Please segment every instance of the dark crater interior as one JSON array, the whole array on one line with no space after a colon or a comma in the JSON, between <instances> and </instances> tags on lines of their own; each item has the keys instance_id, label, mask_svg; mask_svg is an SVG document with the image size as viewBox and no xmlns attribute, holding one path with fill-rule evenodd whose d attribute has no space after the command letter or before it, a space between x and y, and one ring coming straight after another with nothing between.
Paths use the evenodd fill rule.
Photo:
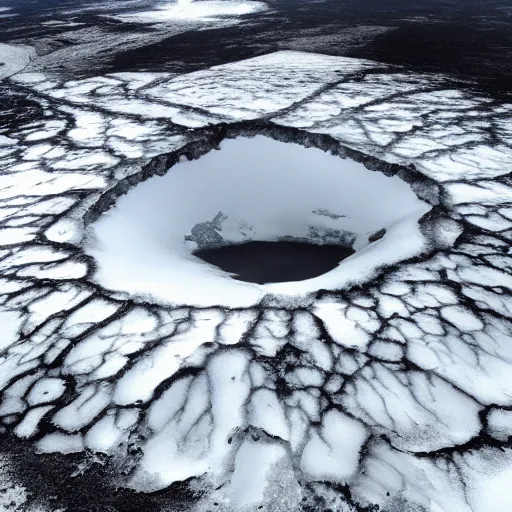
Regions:
<instances>
[{"instance_id":1,"label":"dark crater interior","mask_svg":"<svg viewBox=\"0 0 512 512\"><path fill-rule=\"evenodd\" d=\"M234 274L233 278L242 281L260 284L293 281L299 281L319 276L333 269L344 259L354 253L353 248L336 245L317 245L303 242L289 241L252 241L246 243L199 250L194 252L195 256L227 272Z\"/></svg>"}]
</instances>

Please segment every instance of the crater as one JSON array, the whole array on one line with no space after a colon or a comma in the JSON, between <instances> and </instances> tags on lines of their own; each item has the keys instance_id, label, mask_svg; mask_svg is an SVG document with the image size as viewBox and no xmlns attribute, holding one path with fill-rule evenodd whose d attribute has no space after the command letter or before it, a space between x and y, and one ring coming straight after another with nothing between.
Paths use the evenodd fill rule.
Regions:
<instances>
[{"instance_id":1,"label":"crater","mask_svg":"<svg viewBox=\"0 0 512 512\"><path fill-rule=\"evenodd\" d=\"M96 261L95 281L104 287L162 303L204 306L246 307L256 304L265 296L289 298L305 297L319 290L341 290L372 280L382 268L416 256L426 250L429 242L420 228L420 219L431 209L431 205L418 198L409 185L397 176L389 176L369 169L359 162L293 143L281 142L263 135L224 138L217 148L192 161L182 159L162 176L154 176L139 184L117 199L113 208L99 216L89 227L83 250Z\"/></svg>"}]
</instances>

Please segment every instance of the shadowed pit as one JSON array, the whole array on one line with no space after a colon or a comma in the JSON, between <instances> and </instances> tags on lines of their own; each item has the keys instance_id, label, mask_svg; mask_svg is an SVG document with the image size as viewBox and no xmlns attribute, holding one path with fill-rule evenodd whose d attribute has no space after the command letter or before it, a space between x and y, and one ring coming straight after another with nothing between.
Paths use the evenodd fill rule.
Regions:
<instances>
[{"instance_id":1,"label":"shadowed pit","mask_svg":"<svg viewBox=\"0 0 512 512\"><path fill-rule=\"evenodd\" d=\"M235 274L233 278L238 280L260 284L291 281L299 281L319 276L333 269L343 260L355 252L352 248L335 245L317 245L299 242L279 241L252 241L246 243L196 251L195 256L227 272Z\"/></svg>"}]
</instances>

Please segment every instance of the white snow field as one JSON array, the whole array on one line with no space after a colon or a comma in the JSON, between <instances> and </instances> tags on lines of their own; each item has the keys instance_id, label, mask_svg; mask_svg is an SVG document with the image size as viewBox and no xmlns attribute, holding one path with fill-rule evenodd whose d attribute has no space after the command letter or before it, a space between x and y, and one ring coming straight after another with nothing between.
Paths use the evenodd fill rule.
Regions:
<instances>
[{"instance_id":1,"label":"white snow field","mask_svg":"<svg viewBox=\"0 0 512 512\"><path fill-rule=\"evenodd\" d=\"M512 324L512 183L512 104L460 88L445 77L411 73L374 62L295 52L279 52L187 74L124 73L62 82L40 73L18 73L5 82L42 105L32 120L4 129L0 138L0 323L0 425L43 453L106 453L115 482L147 493L181 481L202 493L195 510L252 511L300 511L301 503L352 512L374 503L387 512L510 512L512 481ZM252 237L303 236L311 225L353 232L359 251L319 280L258 286L239 283L190 257L198 226L213 222L221 210L219 235L230 242ZM237 130L239 120L253 127L256 120L276 137L343 153L352 149L373 158L372 169L392 163L423 174L434 192L431 211L399 177L390 178L345 158L260 137L224 139L219 150L169 168L168 162L194 144L206 144L218 130ZM91 224L99 203L106 198L117 204ZM363 247L370 230L387 229L383 239ZM303 301L305 291L325 289ZM414 241L414 259L405 251Z\"/></svg>"},{"instance_id":2,"label":"white snow field","mask_svg":"<svg viewBox=\"0 0 512 512\"><path fill-rule=\"evenodd\" d=\"M233 17L257 13L268 9L267 4L261 1L253 0L178 0L174 2L167 2L162 4L155 10L133 12L128 14L116 15L112 17L125 21L148 23L165 23L181 21L183 22L197 20L213 21L220 18L227 17Z\"/></svg>"},{"instance_id":3,"label":"white snow field","mask_svg":"<svg viewBox=\"0 0 512 512\"><path fill-rule=\"evenodd\" d=\"M30 61L36 54L35 48L25 45L15 45L0 43L0 80L8 77L20 72L21 71L26 68Z\"/></svg>"},{"instance_id":4,"label":"white snow field","mask_svg":"<svg viewBox=\"0 0 512 512\"><path fill-rule=\"evenodd\" d=\"M380 268L417 255L428 249L428 242L419 230L418 219L430 209L401 179L369 170L359 163L327 154L318 149L280 142L260 136L223 141L219 151L213 151L196 161L179 163L163 177L155 177L139 185L127 195L119 199L115 208L104 214L94 225L84 252L94 257L98 268L95 280L105 288L148 296L157 301L204 306L246 307L256 305L266 293L298 296L322 289L343 289L370 279ZM319 277L298 282L260 285L235 281L225 272L194 257L192 252L199 247L208 247L208 240L216 236L223 240L222 245L242 243L250 240L271 241L289 238L320 244L329 242L354 247L357 252L340 264L338 268ZM368 238L382 229L389 231L384 238L370 245ZM196 228L201 241L186 240Z\"/></svg>"}]
</instances>

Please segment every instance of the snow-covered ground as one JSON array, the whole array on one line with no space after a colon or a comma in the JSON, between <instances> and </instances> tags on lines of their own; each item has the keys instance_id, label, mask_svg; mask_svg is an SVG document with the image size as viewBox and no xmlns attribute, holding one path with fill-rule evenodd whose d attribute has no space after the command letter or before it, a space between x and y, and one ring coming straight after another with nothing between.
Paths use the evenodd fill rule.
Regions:
<instances>
[{"instance_id":1,"label":"snow-covered ground","mask_svg":"<svg viewBox=\"0 0 512 512\"><path fill-rule=\"evenodd\" d=\"M174 2L168 2L158 7L157 9L148 11L137 11L126 14L115 15L114 18L125 21L148 23L161 23L202 19L206 20L224 17L238 16L256 13L267 10L267 4L261 1L251 0L242 1L240 0L178 0Z\"/></svg>"},{"instance_id":2,"label":"snow-covered ground","mask_svg":"<svg viewBox=\"0 0 512 512\"><path fill-rule=\"evenodd\" d=\"M36 54L34 48L24 45L13 45L0 43L0 80L18 73L26 68L31 60Z\"/></svg>"},{"instance_id":3,"label":"snow-covered ground","mask_svg":"<svg viewBox=\"0 0 512 512\"><path fill-rule=\"evenodd\" d=\"M2 323L8 327L0 332L0 420L3 427L45 453L97 452L113 455L112 472L125 485L147 493L190 478L189 485L203 493L198 506L231 510L300 510L300 502L350 512L361 508L349 501L376 505L387 511L509 512L512 459L509 437L512 433L512 269L511 104L458 88L445 77L409 73L368 61L293 52L282 52L191 73L127 73L61 82L40 73L19 73L8 81L42 106L31 121L4 130L0 139L0 245ZM270 235L262 212L283 215L282 204L267 191L282 192L284 180L290 186L305 184L290 200L301 221L296 234L304 233L311 222L334 223L359 236L386 226L386 236L344 262L321 282L325 289L308 300L283 284L265 287L265 301L228 308L222 303L199 309L195 301L172 306L134 296L129 281L149 284L131 264L144 258L142 241L152 237L162 261L154 270L164 280L176 242L191 250L183 241L199 224L213 221L226 203L265 237ZM402 214L413 221L405 227L431 244L427 253L417 249L413 260L402 253L394 265L373 274L374 260L360 286L340 288L339 274L371 253L388 258L387 240L395 251L410 234L397 220ZM114 256L125 291L102 287L102 257L118 247L106 247L101 231L112 222L132 241ZM219 151L169 167L192 148L210 148L225 135L250 132L323 149L309 149L259 138L224 140ZM235 202L241 172L261 199L261 211L252 201ZM223 165L223 158L242 149L251 156L241 167ZM418 228L414 205L424 208L419 196L433 205ZM129 214L154 220L130 232ZM294 161L270 173L268 164L286 156ZM211 186L207 197L193 181L195 175ZM283 306L279 286L298 299ZM289 220L272 235L290 234ZM313 172L330 174L329 180L312 180ZM313 170L308 155L323 166ZM207 264L194 262L195 274ZM93 222L112 203L114 208ZM190 202L192 188L199 204ZM231 179L231 188L217 185ZM149 204L145 189L156 199ZM167 254L162 243L168 233Z\"/></svg>"}]
</instances>

